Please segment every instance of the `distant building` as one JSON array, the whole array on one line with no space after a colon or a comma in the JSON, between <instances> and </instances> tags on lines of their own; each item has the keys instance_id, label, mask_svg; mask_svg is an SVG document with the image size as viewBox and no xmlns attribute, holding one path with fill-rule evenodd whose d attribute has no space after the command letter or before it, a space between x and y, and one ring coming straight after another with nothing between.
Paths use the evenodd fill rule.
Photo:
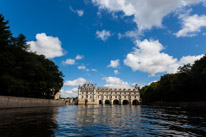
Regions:
<instances>
[{"instance_id":1,"label":"distant building","mask_svg":"<svg viewBox=\"0 0 206 137\"><path fill-rule=\"evenodd\" d=\"M54 97L55 100L59 100L60 98L60 91L56 93Z\"/></svg>"},{"instance_id":2,"label":"distant building","mask_svg":"<svg viewBox=\"0 0 206 137\"><path fill-rule=\"evenodd\" d=\"M138 90L137 83L135 87L96 87L96 85L88 83L87 85L87 83L82 86L79 86L78 89L78 103L79 105L90 104L95 104L93 105L100 104L127 104L136 105L140 103L140 101L141 103L140 94Z\"/></svg>"}]
</instances>

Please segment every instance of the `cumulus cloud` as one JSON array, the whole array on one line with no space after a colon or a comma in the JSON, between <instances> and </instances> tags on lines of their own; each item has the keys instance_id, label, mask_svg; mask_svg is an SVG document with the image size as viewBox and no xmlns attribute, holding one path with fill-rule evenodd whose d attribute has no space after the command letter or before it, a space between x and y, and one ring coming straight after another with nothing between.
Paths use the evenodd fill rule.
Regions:
<instances>
[{"instance_id":1,"label":"cumulus cloud","mask_svg":"<svg viewBox=\"0 0 206 137\"><path fill-rule=\"evenodd\" d=\"M30 51L35 52L39 55L45 55L45 57L50 58L59 57L64 55L63 52L63 50L61 46L61 41L57 38L59 37L48 36L44 33L40 33L36 34L36 41L30 41L26 43L30 45Z\"/></svg>"},{"instance_id":2,"label":"cumulus cloud","mask_svg":"<svg viewBox=\"0 0 206 137\"><path fill-rule=\"evenodd\" d=\"M97 30L96 33L96 37L104 41L106 41L111 35L110 31L104 30L101 31Z\"/></svg>"},{"instance_id":3,"label":"cumulus cloud","mask_svg":"<svg viewBox=\"0 0 206 137\"><path fill-rule=\"evenodd\" d=\"M61 63L64 65L74 65L75 64L75 60L73 59L68 59L64 61Z\"/></svg>"},{"instance_id":4,"label":"cumulus cloud","mask_svg":"<svg viewBox=\"0 0 206 137\"><path fill-rule=\"evenodd\" d=\"M162 27L162 21L164 17L180 8L188 6L192 4L196 4L206 0L92 0L93 3L98 6L100 10L105 9L109 10L108 11L113 13L118 12L123 12L125 16L134 16L133 20L136 24L140 32L146 29L150 29L153 27Z\"/></svg>"},{"instance_id":5,"label":"cumulus cloud","mask_svg":"<svg viewBox=\"0 0 206 137\"><path fill-rule=\"evenodd\" d=\"M78 93L78 88L71 88L73 89L64 90L62 89L60 93L61 93L61 97L65 97L63 98L70 97L77 97Z\"/></svg>"},{"instance_id":6,"label":"cumulus cloud","mask_svg":"<svg viewBox=\"0 0 206 137\"><path fill-rule=\"evenodd\" d=\"M72 11L74 13L78 14L78 16L83 16L84 12L84 10L80 10L76 9L77 10L73 9L70 5L69 7L70 11Z\"/></svg>"},{"instance_id":7,"label":"cumulus cloud","mask_svg":"<svg viewBox=\"0 0 206 137\"><path fill-rule=\"evenodd\" d=\"M186 64L190 64L193 65L196 60L198 60L204 56L204 54L200 55L194 56L183 56L178 62L178 64L182 66L182 65Z\"/></svg>"},{"instance_id":8,"label":"cumulus cloud","mask_svg":"<svg viewBox=\"0 0 206 137\"><path fill-rule=\"evenodd\" d=\"M78 55L74 58L77 60L80 60L84 58L84 56L82 55Z\"/></svg>"},{"instance_id":9,"label":"cumulus cloud","mask_svg":"<svg viewBox=\"0 0 206 137\"><path fill-rule=\"evenodd\" d=\"M65 86L69 86L73 88L65 90L61 90L61 96L64 97L77 97L78 93L78 88L79 84L80 86L86 83L87 82L86 79L85 79L81 77L79 78L78 78L74 80L69 80L64 83Z\"/></svg>"},{"instance_id":10,"label":"cumulus cloud","mask_svg":"<svg viewBox=\"0 0 206 137\"><path fill-rule=\"evenodd\" d=\"M136 41L137 45L137 47L135 47L133 52L129 53L124 61L124 64L132 68L133 71L137 71L137 70L149 73L151 76L155 76L156 73L166 72L169 73L173 73L177 72L177 68L182 65L189 63L193 64L192 63L196 60L199 59L204 55L192 56L188 56L182 57L179 61L175 58L165 53L161 52L164 48L162 44L157 40L156 41L152 40L148 40L146 39L142 41Z\"/></svg>"},{"instance_id":11,"label":"cumulus cloud","mask_svg":"<svg viewBox=\"0 0 206 137\"><path fill-rule=\"evenodd\" d=\"M114 74L117 74L115 75L119 74L119 71L118 70L114 70Z\"/></svg>"},{"instance_id":12,"label":"cumulus cloud","mask_svg":"<svg viewBox=\"0 0 206 137\"><path fill-rule=\"evenodd\" d=\"M80 77L80 78L73 80L74 81L69 80L64 83L65 86L75 86L84 85L82 84L86 83L86 79Z\"/></svg>"},{"instance_id":13,"label":"cumulus cloud","mask_svg":"<svg viewBox=\"0 0 206 137\"><path fill-rule=\"evenodd\" d=\"M190 16L186 15L184 16L180 16L180 18L182 21L182 29L180 30L176 33L175 32L176 37L189 37L196 36L198 32L200 32L202 27L206 27L206 17L205 15L199 16L197 14Z\"/></svg>"},{"instance_id":14,"label":"cumulus cloud","mask_svg":"<svg viewBox=\"0 0 206 137\"><path fill-rule=\"evenodd\" d=\"M80 60L84 58L84 56L82 55L76 55L75 59L70 59L72 58L68 59L64 60L66 61L62 61L62 64L65 65L74 65L76 62L76 60ZM80 66L80 68L81 68L81 67Z\"/></svg>"},{"instance_id":15,"label":"cumulus cloud","mask_svg":"<svg viewBox=\"0 0 206 137\"><path fill-rule=\"evenodd\" d=\"M81 66L76 67L80 70L85 70L86 68L84 65L82 66Z\"/></svg>"},{"instance_id":16,"label":"cumulus cloud","mask_svg":"<svg viewBox=\"0 0 206 137\"><path fill-rule=\"evenodd\" d=\"M104 77L103 80L106 80L106 84L103 86L117 87L129 87L129 86L128 82L126 82L117 77Z\"/></svg>"},{"instance_id":17,"label":"cumulus cloud","mask_svg":"<svg viewBox=\"0 0 206 137\"><path fill-rule=\"evenodd\" d=\"M107 67L117 68L120 64L119 63L119 59L115 59L117 60L111 60L109 65Z\"/></svg>"}]
</instances>

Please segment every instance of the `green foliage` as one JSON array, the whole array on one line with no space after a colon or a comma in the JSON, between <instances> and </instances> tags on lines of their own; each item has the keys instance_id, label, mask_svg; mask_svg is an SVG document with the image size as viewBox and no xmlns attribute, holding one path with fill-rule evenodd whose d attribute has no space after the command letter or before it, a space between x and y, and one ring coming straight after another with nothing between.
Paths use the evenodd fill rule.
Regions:
<instances>
[{"instance_id":1,"label":"green foliage","mask_svg":"<svg viewBox=\"0 0 206 137\"><path fill-rule=\"evenodd\" d=\"M7 25L8 21L4 21L4 17L0 14L0 63L1 61L0 70L0 95L17 96L29 97L44 98L53 98L53 95L60 90L63 85L63 74L59 71L57 66L51 61L45 58L45 56L36 54L28 51L29 45L26 44L26 40L25 35L21 34L16 38L12 36Z\"/></svg>"},{"instance_id":2,"label":"green foliage","mask_svg":"<svg viewBox=\"0 0 206 137\"><path fill-rule=\"evenodd\" d=\"M178 72L175 74L166 74L162 76L158 82L154 82L149 85L144 87L140 89L141 97L143 101L143 103L148 103L161 101L165 102L186 101L206 101L206 54L205 56L195 62L192 66L189 64L183 66L178 68Z\"/></svg>"}]
</instances>

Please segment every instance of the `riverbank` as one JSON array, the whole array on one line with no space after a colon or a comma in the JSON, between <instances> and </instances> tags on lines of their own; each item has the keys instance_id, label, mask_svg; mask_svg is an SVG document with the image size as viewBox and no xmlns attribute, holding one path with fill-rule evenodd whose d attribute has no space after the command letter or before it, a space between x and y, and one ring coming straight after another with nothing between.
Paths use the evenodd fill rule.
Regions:
<instances>
[{"instance_id":1,"label":"riverbank","mask_svg":"<svg viewBox=\"0 0 206 137\"><path fill-rule=\"evenodd\" d=\"M61 106L65 105L65 101L63 100L46 99L32 98L20 97L4 96L0 96L0 109L3 108L19 108L36 107L42 107L57 106Z\"/></svg>"},{"instance_id":2,"label":"riverbank","mask_svg":"<svg viewBox=\"0 0 206 137\"><path fill-rule=\"evenodd\" d=\"M204 101L200 101L202 102L159 102L151 103L143 104L143 105L158 106L175 107L178 107L190 109L190 108L193 109L206 109L206 102Z\"/></svg>"}]
</instances>

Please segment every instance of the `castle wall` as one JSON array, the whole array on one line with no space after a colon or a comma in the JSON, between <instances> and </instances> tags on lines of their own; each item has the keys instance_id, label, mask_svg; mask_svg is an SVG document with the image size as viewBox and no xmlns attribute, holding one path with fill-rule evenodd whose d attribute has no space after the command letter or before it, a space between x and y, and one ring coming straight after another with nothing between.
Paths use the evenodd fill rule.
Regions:
<instances>
[{"instance_id":1,"label":"castle wall","mask_svg":"<svg viewBox=\"0 0 206 137\"><path fill-rule=\"evenodd\" d=\"M136 84L136 87L127 87L123 88L117 87L100 87L96 88L96 83L95 86L92 84L84 84L84 85L78 88L78 104L80 105L91 104L95 104L95 105L99 104L100 101L104 105L106 100L110 102L110 104L114 104L114 100L118 100L119 104L125 104L126 102L129 104L136 104L141 102L140 95Z\"/></svg>"}]
</instances>

